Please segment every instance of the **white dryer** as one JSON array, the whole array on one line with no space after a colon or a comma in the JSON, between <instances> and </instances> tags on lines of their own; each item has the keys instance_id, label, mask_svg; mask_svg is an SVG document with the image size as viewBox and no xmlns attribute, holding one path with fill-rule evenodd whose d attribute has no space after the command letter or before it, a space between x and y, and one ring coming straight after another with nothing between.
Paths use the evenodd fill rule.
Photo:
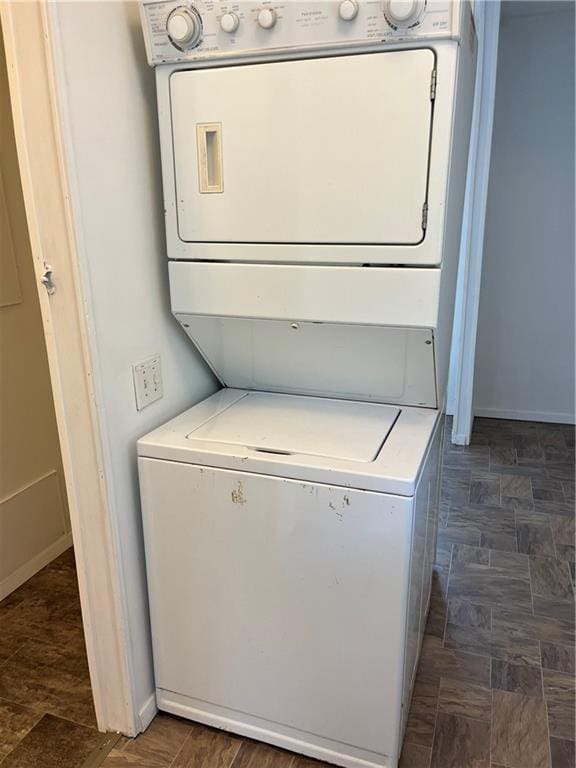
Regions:
<instances>
[{"instance_id":1,"label":"white dryer","mask_svg":"<svg viewBox=\"0 0 576 768\"><path fill-rule=\"evenodd\" d=\"M162 709L350 768L397 767L429 599L437 523L440 447L473 91L475 37L469 4L426 0L365 0L282 2L144 1L142 19L149 61L156 69L172 313L221 381L223 389L139 441L138 450L158 706Z\"/></svg>"}]
</instances>

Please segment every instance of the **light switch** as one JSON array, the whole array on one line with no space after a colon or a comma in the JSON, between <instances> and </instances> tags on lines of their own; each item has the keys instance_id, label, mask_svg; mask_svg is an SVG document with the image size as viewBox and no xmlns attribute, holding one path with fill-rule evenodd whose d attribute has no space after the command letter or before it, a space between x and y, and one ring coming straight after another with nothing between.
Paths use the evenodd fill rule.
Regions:
<instances>
[{"instance_id":1,"label":"light switch","mask_svg":"<svg viewBox=\"0 0 576 768\"><path fill-rule=\"evenodd\" d=\"M160 357L161 356L157 355L132 366L136 404L137 410L141 410L159 399L163 396L163 390Z\"/></svg>"}]
</instances>

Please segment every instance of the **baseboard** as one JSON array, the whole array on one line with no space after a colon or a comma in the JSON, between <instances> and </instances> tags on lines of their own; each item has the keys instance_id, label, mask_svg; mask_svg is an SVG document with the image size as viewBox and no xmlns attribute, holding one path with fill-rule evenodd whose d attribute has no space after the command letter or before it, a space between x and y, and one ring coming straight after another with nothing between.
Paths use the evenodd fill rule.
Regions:
<instances>
[{"instance_id":1,"label":"baseboard","mask_svg":"<svg viewBox=\"0 0 576 768\"><path fill-rule=\"evenodd\" d=\"M153 693L148 698L143 706L139 711L139 718L141 729L141 731L145 731L153 720L158 711L155 694Z\"/></svg>"},{"instance_id":2,"label":"baseboard","mask_svg":"<svg viewBox=\"0 0 576 768\"><path fill-rule=\"evenodd\" d=\"M45 549L25 563L3 580L0 584L0 601L14 591L66 550L72 546L72 533L66 533Z\"/></svg>"},{"instance_id":3,"label":"baseboard","mask_svg":"<svg viewBox=\"0 0 576 768\"><path fill-rule=\"evenodd\" d=\"M574 413L547 412L484 408L474 406L474 415L479 417L525 421L546 422L555 423L572 424L576 424L576 418Z\"/></svg>"}]
</instances>

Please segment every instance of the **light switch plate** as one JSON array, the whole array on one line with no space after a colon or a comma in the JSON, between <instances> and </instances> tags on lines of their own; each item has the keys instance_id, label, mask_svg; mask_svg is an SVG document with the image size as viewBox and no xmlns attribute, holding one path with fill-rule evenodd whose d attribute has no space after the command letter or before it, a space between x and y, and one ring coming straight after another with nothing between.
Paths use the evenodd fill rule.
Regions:
<instances>
[{"instance_id":1,"label":"light switch plate","mask_svg":"<svg viewBox=\"0 0 576 768\"><path fill-rule=\"evenodd\" d=\"M137 411L140 410L163 397L162 375L160 359L160 355L156 355L132 366Z\"/></svg>"}]
</instances>

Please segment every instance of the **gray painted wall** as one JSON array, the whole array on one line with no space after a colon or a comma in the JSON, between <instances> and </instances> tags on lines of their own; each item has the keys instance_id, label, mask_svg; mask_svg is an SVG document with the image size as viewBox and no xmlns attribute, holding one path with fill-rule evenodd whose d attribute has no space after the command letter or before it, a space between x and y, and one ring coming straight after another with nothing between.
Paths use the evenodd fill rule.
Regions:
<instances>
[{"instance_id":1,"label":"gray painted wall","mask_svg":"<svg viewBox=\"0 0 576 768\"><path fill-rule=\"evenodd\" d=\"M574 417L574 89L574 6L570 3L555 3L553 13L547 3L515 2L504 6L500 35L495 118L485 238L476 365L474 408L476 415L552 421L573 421Z\"/></svg>"}]
</instances>

